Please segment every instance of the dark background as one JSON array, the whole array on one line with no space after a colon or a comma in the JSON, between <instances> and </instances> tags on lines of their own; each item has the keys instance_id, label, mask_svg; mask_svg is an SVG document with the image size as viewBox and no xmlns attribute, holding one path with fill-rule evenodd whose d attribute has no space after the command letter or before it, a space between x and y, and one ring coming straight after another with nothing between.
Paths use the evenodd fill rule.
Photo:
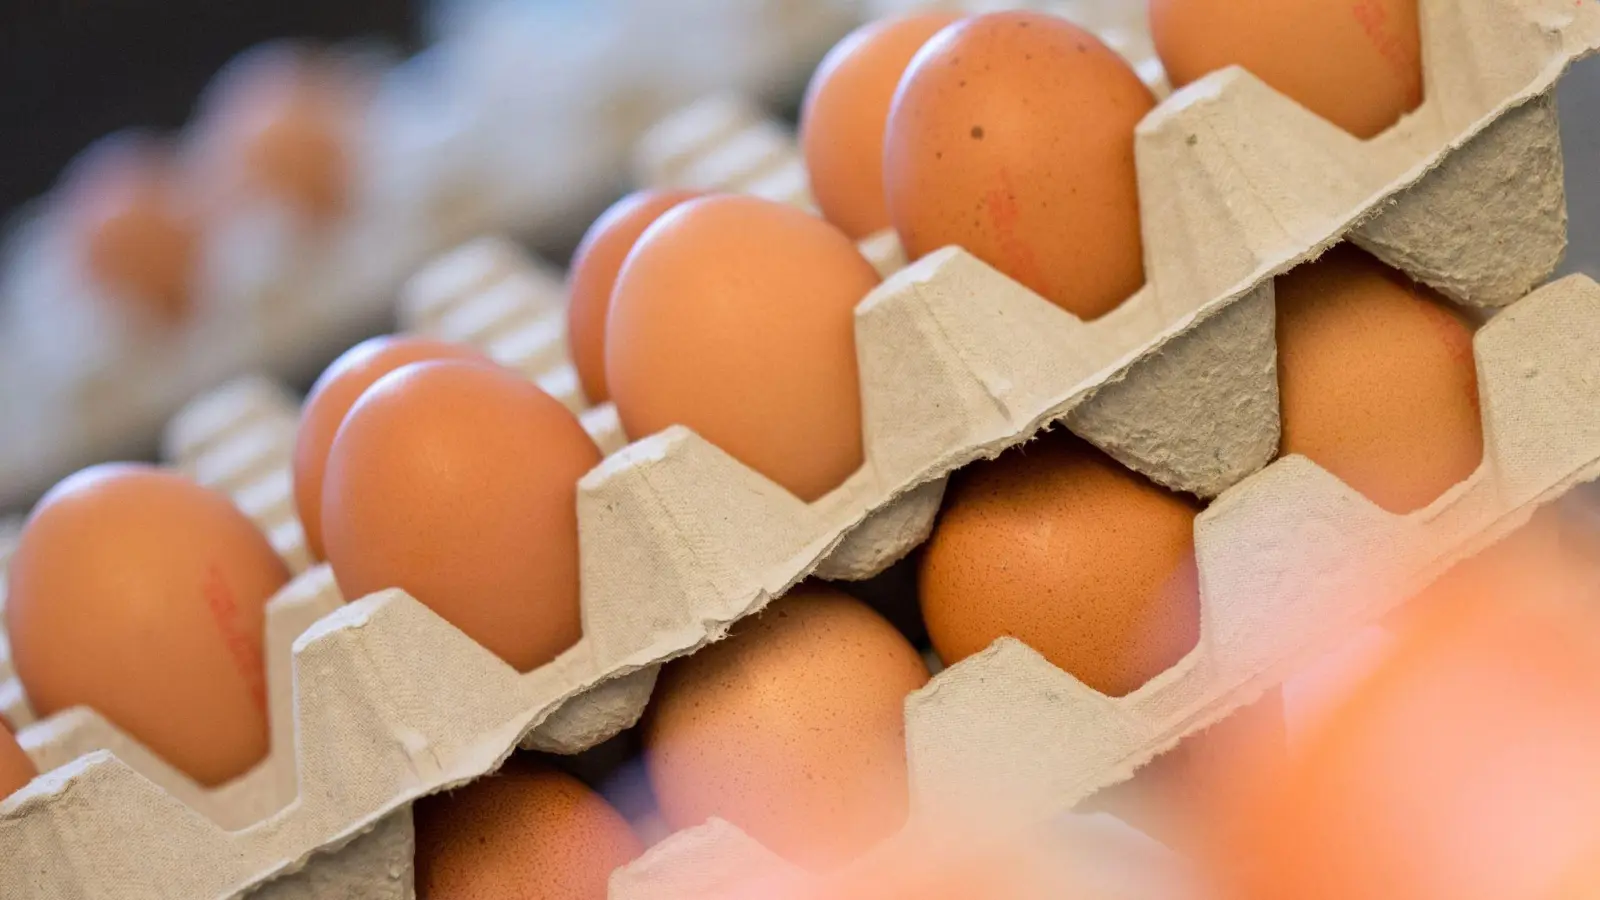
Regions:
<instances>
[{"instance_id":1,"label":"dark background","mask_svg":"<svg viewBox=\"0 0 1600 900\"><path fill-rule=\"evenodd\" d=\"M0 216L47 191L66 162L93 140L122 127L176 128L186 120L201 90L218 69L235 54L263 40L292 37L338 40L379 37L408 52L417 48L422 11L418 0L0 0Z\"/></svg>"}]
</instances>

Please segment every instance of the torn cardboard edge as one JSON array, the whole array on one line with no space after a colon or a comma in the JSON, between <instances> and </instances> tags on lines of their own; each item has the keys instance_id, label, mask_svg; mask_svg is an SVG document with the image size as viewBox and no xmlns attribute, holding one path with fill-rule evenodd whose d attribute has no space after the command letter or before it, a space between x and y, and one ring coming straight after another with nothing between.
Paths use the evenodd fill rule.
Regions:
<instances>
[{"instance_id":1,"label":"torn cardboard edge","mask_svg":"<svg viewBox=\"0 0 1600 900\"><path fill-rule=\"evenodd\" d=\"M580 484L585 639L551 665L521 676L400 592L383 592L346 605L316 622L296 643L297 735L367 733L373 751L356 761L340 741L299 743L296 799L268 819L229 833L114 757L81 759L25 788L0 816L0 845L16 841L6 859L59 857L72 845L74 865L43 870L64 897L92 887L149 881L169 896L222 896L301 867L317 849L349 839L411 799L487 772L565 701L608 678L628 677L601 687L616 703L571 705L559 721L587 737L627 725L597 719L642 707L659 661L695 650L811 572L859 523L893 499L978 457L992 457L1050 422L1073 417L1092 394L1145 358L1159 356L1194 323L1219 318L1247 297L1270 308L1270 277L1318 252L1503 112L1548 90L1565 66L1597 43L1596 11L1524 0L1508 25L1506 4L1479 0L1458 14L1474 21L1473 36L1509 44L1482 91L1527 76L1505 101L1487 108L1432 91L1430 104L1394 131L1421 142L1422 122L1471 121L1464 131L1376 192L1333 184L1330 160L1357 174L1378 156L1397 166L1409 153L1383 154L1379 141L1315 152L1309 207L1277 195L1209 194L1193 185L1169 207L1191 231L1242 229L1246 236L1193 242L1211 252L1168 269L1193 279L1170 294L1147 287L1117 314L1082 324L954 248L935 254L893 277L857 310L870 462L838 491L809 507L681 428L635 443L606 461ZM1253 160L1297 188L1309 173L1269 154L1240 156L1237 99L1266 104L1254 118L1283 151L1274 127L1304 126L1309 115L1235 70L1175 96L1170 113L1141 129L1141 145L1175 151L1177 162L1230 183L1233 165ZM1092 359L1061 358L1078 337L1100 347ZM183 848L183 864L160 865L157 846ZM1289 459L1249 482L1272 482L1297 462ZM1537 53L1522 45L1532 27L1538 39ZM1432 202L1448 201L1456 192L1440 189ZM1415 208L1403 201L1384 217Z\"/></svg>"},{"instance_id":2,"label":"torn cardboard edge","mask_svg":"<svg viewBox=\"0 0 1600 900\"><path fill-rule=\"evenodd\" d=\"M1477 472L1426 508L1407 515L1387 513L1303 457L1285 457L1222 495L1195 523L1202 621L1199 643L1183 660L1130 695L1114 699L1091 689L1019 641L1007 638L943 672L907 700L907 742L912 800L910 827L949 821L969 810L1002 808L1024 821L1049 819L1131 776L1143 764L1250 703L1341 647L1463 559L1496 543L1574 487L1600 477L1600 423L1590 413L1600 398L1600 336L1590 327L1600 313L1600 284L1576 275L1537 291L1484 326L1475 339L1483 404L1486 455ZM746 888L780 867L772 853L735 827L721 822L677 833L613 877L614 896L631 900L675 900L708 878L722 889Z\"/></svg>"}]
</instances>

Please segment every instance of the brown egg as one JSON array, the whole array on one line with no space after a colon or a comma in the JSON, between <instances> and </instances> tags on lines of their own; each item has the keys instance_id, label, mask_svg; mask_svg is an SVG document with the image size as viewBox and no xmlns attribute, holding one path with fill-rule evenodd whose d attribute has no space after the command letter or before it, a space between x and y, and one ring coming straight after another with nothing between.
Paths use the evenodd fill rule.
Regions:
<instances>
[{"instance_id":1,"label":"brown egg","mask_svg":"<svg viewBox=\"0 0 1600 900\"><path fill-rule=\"evenodd\" d=\"M1303 265L1277 280L1277 330L1283 454L1303 454L1388 511L1402 513L1421 508L1475 471L1482 459L1483 443L1471 330L1438 296L1350 245L1341 245L1314 263Z\"/></svg>"},{"instance_id":2,"label":"brown egg","mask_svg":"<svg viewBox=\"0 0 1600 900\"><path fill-rule=\"evenodd\" d=\"M293 456L294 497L309 553L316 559L324 559L321 520L322 491L328 454L336 433L352 406L369 387L389 372L414 362L443 359L478 361L489 364L490 360L474 349L465 345L412 336L383 336L364 341L344 353L327 368L313 386L302 407Z\"/></svg>"},{"instance_id":3,"label":"brown egg","mask_svg":"<svg viewBox=\"0 0 1600 900\"><path fill-rule=\"evenodd\" d=\"M462 360L413 363L384 376L361 396L338 431L329 454L322 496L323 540L327 558L345 596L355 598L387 588L400 587L520 671L529 671L555 658L581 637L576 484L602 457L572 412L533 384L507 370Z\"/></svg>"},{"instance_id":4,"label":"brown egg","mask_svg":"<svg viewBox=\"0 0 1600 900\"><path fill-rule=\"evenodd\" d=\"M289 203L309 219L323 222L340 216L348 205L352 179L348 124L360 114L353 74L309 49L287 44L268 44L247 53L228 65L208 92L198 127L203 167L209 172L218 203L253 195L268 196Z\"/></svg>"},{"instance_id":5,"label":"brown egg","mask_svg":"<svg viewBox=\"0 0 1600 900\"><path fill-rule=\"evenodd\" d=\"M1145 282L1134 152L1134 128L1155 103L1153 95L1124 60L1088 32L1060 18L1041 13L1011 12L978 16L950 28L923 49L906 72L888 121L883 164L889 213L910 258L915 259L951 244L960 246L1079 318L1094 319L1121 304Z\"/></svg>"},{"instance_id":6,"label":"brown egg","mask_svg":"<svg viewBox=\"0 0 1600 900\"><path fill-rule=\"evenodd\" d=\"M0 724L0 802L26 785L37 775L36 767L19 745L9 729Z\"/></svg>"},{"instance_id":7,"label":"brown egg","mask_svg":"<svg viewBox=\"0 0 1600 900\"><path fill-rule=\"evenodd\" d=\"M934 649L947 666L982 650L1002 636L1016 637L1088 686L1111 696L1126 695L1179 662L1198 642L1199 608L1193 542L1197 503L1156 486L1066 432L1058 430L988 463L966 468L954 479L922 562L920 587L923 614Z\"/></svg>"},{"instance_id":8,"label":"brown egg","mask_svg":"<svg viewBox=\"0 0 1600 900\"><path fill-rule=\"evenodd\" d=\"M169 325L183 321L190 312L193 300L193 281L199 253L199 229L174 174L169 152L152 141L129 135L116 135L88 150L67 175L65 201L68 224L89 278L116 300L128 303L138 314Z\"/></svg>"},{"instance_id":9,"label":"brown egg","mask_svg":"<svg viewBox=\"0 0 1600 900\"><path fill-rule=\"evenodd\" d=\"M609 875L641 854L643 847L620 814L602 798L573 777L539 764L514 759L503 770L455 791L418 800L414 808L416 833L416 884L418 896L434 900L606 900Z\"/></svg>"},{"instance_id":10,"label":"brown egg","mask_svg":"<svg viewBox=\"0 0 1600 900\"><path fill-rule=\"evenodd\" d=\"M1275 89L1356 136L1367 139L1381 133L1421 103L1423 96L1418 0L1275 0L1271 4L1243 3L1233 0L1149 0L1150 23L1155 46L1174 87L1182 86L1230 65L1240 65Z\"/></svg>"},{"instance_id":11,"label":"brown egg","mask_svg":"<svg viewBox=\"0 0 1600 900\"><path fill-rule=\"evenodd\" d=\"M605 333L613 290L623 262L645 230L667 211L688 200L699 196L699 192L680 190L645 190L628 195L613 205L592 224L575 252L568 278L568 346L585 395L591 404L598 405L611 399L605 377Z\"/></svg>"},{"instance_id":12,"label":"brown egg","mask_svg":"<svg viewBox=\"0 0 1600 900\"><path fill-rule=\"evenodd\" d=\"M848 35L828 53L812 77L800 114L800 137L812 193L825 217L858 241L892 225L884 197L884 133L891 105L902 75L919 49L942 28L962 18L954 13L933 12L870 22Z\"/></svg>"},{"instance_id":13,"label":"brown egg","mask_svg":"<svg viewBox=\"0 0 1600 900\"><path fill-rule=\"evenodd\" d=\"M90 707L201 784L218 785L246 772L265 756L269 746L263 649L264 607L290 574L260 531L226 497L170 472L135 464L109 464L86 469L62 481L41 500L26 523L8 573L8 598L4 611L16 673L35 712L44 717L78 705Z\"/></svg>"},{"instance_id":14,"label":"brown egg","mask_svg":"<svg viewBox=\"0 0 1600 900\"><path fill-rule=\"evenodd\" d=\"M752 197L718 196L692 201L672 211L647 232L625 263L614 292L607 330L606 367L609 386L625 432L638 439L677 424L683 425L808 502L837 487L863 464L862 430L853 309L880 279L847 236L822 220L786 206Z\"/></svg>"},{"instance_id":15,"label":"brown egg","mask_svg":"<svg viewBox=\"0 0 1600 900\"><path fill-rule=\"evenodd\" d=\"M644 729L646 764L663 817L674 829L698 825L713 816L732 822L775 852L799 864L825 869L853 858L900 828L907 814L908 798L903 706L906 696L926 683L929 674L914 648L886 621L865 605L831 588L804 585L735 628L731 637L665 667Z\"/></svg>"}]
</instances>

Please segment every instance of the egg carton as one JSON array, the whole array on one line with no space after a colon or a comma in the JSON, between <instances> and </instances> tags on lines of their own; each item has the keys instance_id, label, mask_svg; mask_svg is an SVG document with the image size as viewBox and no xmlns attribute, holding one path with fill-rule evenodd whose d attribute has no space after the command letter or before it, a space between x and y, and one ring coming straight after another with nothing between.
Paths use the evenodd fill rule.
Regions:
<instances>
[{"instance_id":1,"label":"egg carton","mask_svg":"<svg viewBox=\"0 0 1600 900\"><path fill-rule=\"evenodd\" d=\"M1189 900L1200 897L1188 865L1172 851L1109 814L1068 815L1046 824L1021 827L1005 821L962 822L957 827L976 832L991 846L999 846L1004 834L1006 847L1022 851L1014 861L1035 866L1039 892L1028 896L1091 897L1101 900ZM725 821L715 819L681 833L613 873L609 887L609 900L746 900L827 896L803 892L818 885L819 877L783 860ZM925 858L938 840L953 840L947 821L936 830L900 847L889 841L851 868L872 870L875 859ZM972 843L963 843L957 852L972 850Z\"/></svg>"},{"instance_id":2,"label":"egg carton","mask_svg":"<svg viewBox=\"0 0 1600 900\"><path fill-rule=\"evenodd\" d=\"M912 814L907 828L955 820L975 809L1003 809L1024 819L1048 819L1131 777L1139 767L1338 651L1457 563L1501 540L1570 490L1600 477L1600 421L1591 412L1600 401L1600 333L1593 327L1600 310L1600 285L1580 274L1552 284L1505 310L1475 336L1486 450L1477 472L1422 510L1403 516L1384 511L1307 459L1288 456L1227 491L1196 519L1195 538L1201 605L1198 645L1172 668L1125 697L1108 697L1059 669L1024 643L1007 637L939 674L906 700L906 730ZM751 887L780 867L773 854L733 825L718 823L676 833L614 879L612 896L624 900L673 900L694 896L695 886Z\"/></svg>"},{"instance_id":3,"label":"egg carton","mask_svg":"<svg viewBox=\"0 0 1600 900\"><path fill-rule=\"evenodd\" d=\"M1100 321L1084 324L952 247L888 278L856 310L867 463L844 486L808 505L680 426L613 453L578 485L584 638L549 666L521 675L398 590L362 597L316 620L295 643L296 796L265 819L232 831L115 756L79 757L63 775L42 777L0 808L0 877L31 878L45 896L97 896L118 885L149 885L153 896L224 896L302 868L319 849L348 841L413 799L489 772L519 743L550 750L595 743L638 718L660 662L698 649L808 575L837 569L842 554L894 556L925 536L945 474L975 459L994 456L1057 420L1103 439L1116 423L1146 437L1120 451L1213 494L1257 471L1277 451L1271 279L1353 231L1371 249L1398 233L1420 262L1405 266L1415 276L1460 253L1434 275L1476 302L1502 303L1562 230L1537 218L1560 208L1559 159L1547 93L1569 62L1600 45L1600 9L1549 0L1425 0L1429 103L1385 137L1358 143L1235 69L1179 92L1141 127L1141 163L1152 286ZM1292 655L1300 624L1261 582L1293 553L1268 566L1229 558L1245 547L1284 547L1298 534L1315 564L1291 574L1335 581L1351 560L1390 561L1420 581L1430 561L1486 543L1570 484L1596 475L1600 438L1581 414L1595 402L1585 326L1597 312L1593 283L1564 281L1507 310L1477 337L1488 445L1480 474L1420 515L1388 519L1303 459L1285 459L1226 493L1203 518L1197 537L1206 609L1201 650L1124 702L1095 697L1117 736L1137 744L1151 735L1137 717L1170 713L1155 740L1174 740L1258 690L1279 657ZM1020 714L1035 674L1081 711L1058 671L1012 664L1032 651L1005 643L943 674L913 702L908 740L916 772L964 772L967 762L1049 758L1018 722L1057 723L1064 713ZM1073 802L1065 768L1025 789L1041 804ZM913 780L918 810L943 801L960 786L925 775ZM978 690L985 665L1010 670L1008 693ZM1004 734L1016 747L963 744L969 734ZM1160 743L1117 757L1129 769ZM151 865L180 849L185 865ZM1312 630L1336 633L1337 615Z\"/></svg>"},{"instance_id":4,"label":"egg carton","mask_svg":"<svg viewBox=\"0 0 1600 900\"><path fill-rule=\"evenodd\" d=\"M1163 103L1139 125L1136 140L1147 284L1119 308L1092 324L1069 318L1082 335L1047 354L1076 353L1097 369L1124 352L1133 363L1101 380L1097 400L1074 414L1069 426L1125 464L1169 487L1208 498L1266 463L1278 446L1273 308L1258 292L1265 280L1344 237L1458 302L1491 309L1509 303L1552 275L1565 249L1565 195L1553 85L1570 61L1592 52L1597 39L1594 7L1555 0L1432 0L1423 4L1427 99L1419 109L1373 141L1355 139L1237 68L1214 74ZM701 165L735 156L720 149L741 139L737 128L714 124L750 122L755 114L715 97L670 118L640 146L637 169L673 185L672 174L688 164L721 174L705 182L730 191L747 185L738 167ZM862 250L880 271L893 271L905 257L892 230L864 240ZM1028 384L1055 381L1016 365L1000 376ZM1003 345L963 351L1004 354ZM960 279L953 272L942 276L948 290ZM698 121L704 141L692 139Z\"/></svg>"},{"instance_id":5,"label":"egg carton","mask_svg":"<svg viewBox=\"0 0 1600 900\"><path fill-rule=\"evenodd\" d=\"M17 315L0 330L0 382L29 385L29 391L0 396L0 508L22 504L75 467L142 450L157 439L160 425L194 393L242 372L264 370L289 379L311 371L343 346L385 328L394 290L424 260L473 235L492 231L551 236L601 201L625 172L628 147L652 120L690 98L719 87L772 91L853 23L854 12L840 4L777 0L732 4L635 2L624 16L602 8L493 3L460 18L438 44L412 59L371 67L376 94L352 125L356 180L350 216L326 229L305 228L282 205L261 205L208 228L195 318L178 330L149 329L127 320L86 280L55 216L30 212L5 241L0 290ZM659 38L674 27L696 35L694 45Z\"/></svg>"}]
</instances>

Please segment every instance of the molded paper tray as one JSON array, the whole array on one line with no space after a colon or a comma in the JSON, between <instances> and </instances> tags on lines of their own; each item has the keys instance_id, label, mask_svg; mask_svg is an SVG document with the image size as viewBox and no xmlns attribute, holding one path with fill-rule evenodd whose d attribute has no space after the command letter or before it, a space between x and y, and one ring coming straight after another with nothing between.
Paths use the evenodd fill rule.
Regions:
<instances>
[{"instance_id":1,"label":"molded paper tray","mask_svg":"<svg viewBox=\"0 0 1600 900\"><path fill-rule=\"evenodd\" d=\"M815 570L832 572L895 557L918 539L917 516L932 517L943 476L973 459L994 456L1058 419L1160 480L1210 494L1260 470L1277 448L1271 279L1349 232L1375 253L1469 301L1499 305L1549 270L1562 241L1560 160L1548 91L1568 64L1600 42L1600 8L1554 0L1425 0L1429 103L1374 142L1357 142L1235 70L1217 74L1165 102L1140 128L1140 164L1150 286L1104 319L1085 325L953 248L900 271L857 309L868 463L838 490L808 506L684 429L674 428L617 451L579 484L584 639L551 665L521 676L399 591L379 592L321 617L295 641L293 703L275 706L274 722L295 721L295 773L245 776L275 790L201 793L135 750L81 757L20 793L0 811L0 877L49 897L99 897L134 883L160 897L219 897L302 867L316 850L350 841L413 798L489 771L520 741L555 749L592 744L637 718L661 661L699 648ZM1042 803L1072 803L1087 784L1124 776L1145 757L1243 701L1301 648L1307 621L1319 635L1339 630L1341 619L1271 599L1270 585L1299 587L1359 558L1377 562L1379 579L1410 580L1515 524L1536 503L1593 474L1600 443L1590 418L1600 377L1589 326L1600 311L1592 283L1570 280L1533 295L1478 335L1488 445L1484 470L1429 510L1404 520L1383 515L1303 460L1286 459L1224 494L1202 519L1197 541L1206 606L1202 647L1178 668L1120 702L1076 692L1021 645L1003 645L942 675L913 705L909 736L918 809L940 802L974 768L1013 773L1036 764L1024 791ZM1066 765L1013 730L1090 715L1096 724ZM71 741L96 729L40 724L23 738L41 759L76 756ZM1290 572L1242 560L1239 551L1303 541L1310 557L1278 559ZM1054 678L1047 719L1025 708L1031 685ZM1022 686L998 695L976 689L983 672ZM315 604L287 599L273 613L311 616ZM315 569L294 587L319 598ZM1019 755L1001 767L994 734ZM80 747L121 745L108 733ZM259 771L285 769L283 750Z\"/></svg>"}]
</instances>

